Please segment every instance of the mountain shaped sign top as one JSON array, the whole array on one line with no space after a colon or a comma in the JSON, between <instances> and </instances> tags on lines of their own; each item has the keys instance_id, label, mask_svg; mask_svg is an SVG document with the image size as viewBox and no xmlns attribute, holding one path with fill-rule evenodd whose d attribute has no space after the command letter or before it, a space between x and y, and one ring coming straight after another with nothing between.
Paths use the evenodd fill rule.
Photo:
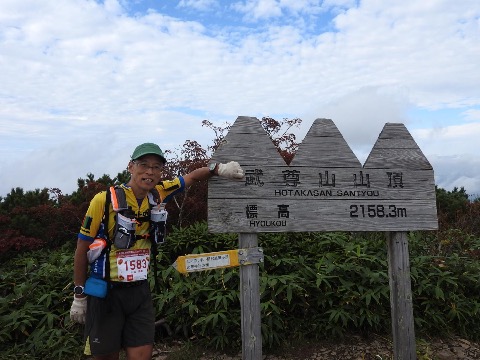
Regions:
<instances>
[{"instance_id":1,"label":"mountain shaped sign top","mask_svg":"<svg viewBox=\"0 0 480 360\"><path fill-rule=\"evenodd\" d=\"M212 161L225 163L233 160L239 162L246 176L242 181L232 181L215 177L209 181L208 200L208 224L210 232L282 232L327 231L404 231L437 229L438 223L436 215L435 192L433 169L403 124L387 123L378 138L364 165L360 163L331 119L316 119L288 167L258 120L253 117L240 116L233 124L223 143L212 156Z\"/></svg>"},{"instance_id":2,"label":"mountain shaped sign top","mask_svg":"<svg viewBox=\"0 0 480 360\"><path fill-rule=\"evenodd\" d=\"M299 166L309 166L335 168L343 167L346 168L355 167L360 168L361 164L353 152L344 139L342 135L332 120L328 119L316 119L307 133L305 138L299 146L297 151L290 165Z\"/></svg>"},{"instance_id":3,"label":"mountain shaped sign top","mask_svg":"<svg viewBox=\"0 0 480 360\"><path fill-rule=\"evenodd\" d=\"M224 163L231 161L236 161L246 166L254 164L256 165L260 164L268 166L286 166L285 162L277 150L272 141L262 126L258 119L244 116L239 116L225 137L222 143L212 156L212 161Z\"/></svg>"}]
</instances>

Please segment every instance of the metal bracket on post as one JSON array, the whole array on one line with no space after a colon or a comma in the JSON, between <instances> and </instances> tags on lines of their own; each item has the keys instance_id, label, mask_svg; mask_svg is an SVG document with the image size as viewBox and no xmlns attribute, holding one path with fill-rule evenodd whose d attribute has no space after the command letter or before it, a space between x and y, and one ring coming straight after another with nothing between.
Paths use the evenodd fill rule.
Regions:
<instances>
[{"instance_id":1,"label":"metal bracket on post","mask_svg":"<svg viewBox=\"0 0 480 360\"><path fill-rule=\"evenodd\" d=\"M247 265L263 263L264 259L263 248L259 247L255 247L253 248L239 249L238 252L238 257L240 265Z\"/></svg>"}]
</instances>

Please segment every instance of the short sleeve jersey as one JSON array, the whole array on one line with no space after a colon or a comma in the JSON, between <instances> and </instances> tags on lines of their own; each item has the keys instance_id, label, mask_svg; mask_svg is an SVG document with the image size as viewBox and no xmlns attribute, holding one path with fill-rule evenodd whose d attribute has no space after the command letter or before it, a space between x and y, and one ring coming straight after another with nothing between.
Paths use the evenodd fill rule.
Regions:
<instances>
[{"instance_id":1,"label":"short sleeve jersey","mask_svg":"<svg viewBox=\"0 0 480 360\"><path fill-rule=\"evenodd\" d=\"M150 240L147 236L149 229L149 223L150 205L147 197L139 204L131 188L125 185L120 185L125 192L127 205L131 208L135 215L137 221L136 232L137 239L132 247L128 249L118 249L112 244L109 257L110 269L110 281L128 281L135 280L135 278L128 279L126 275L131 276L146 275L148 271L151 244ZM98 236L102 236L105 230L102 221L105 208L106 196L106 191L102 191L94 196L85 215L80 231L78 235L79 239L91 242ZM178 177L173 180L165 181L156 186L162 202L166 203L176 194L185 190L185 185L183 177ZM105 278L105 255L102 255L90 265L91 274L96 277ZM113 239L115 227L115 212L110 204L109 208L108 231L109 239ZM122 264L124 259L130 259L129 262L130 269L123 269ZM128 274L124 271L130 270Z\"/></svg>"}]
</instances>

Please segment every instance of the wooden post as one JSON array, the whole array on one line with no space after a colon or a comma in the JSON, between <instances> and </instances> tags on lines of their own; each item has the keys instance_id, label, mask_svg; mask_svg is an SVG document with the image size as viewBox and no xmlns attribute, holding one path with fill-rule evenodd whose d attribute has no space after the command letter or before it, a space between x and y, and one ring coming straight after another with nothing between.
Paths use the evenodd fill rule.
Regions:
<instances>
[{"instance_id":1,"label":"wooden post","mask_svg":"<svg viewBox=\"0 0 480 360\"><path fill-rule=\"evenodd\" d=\"M413 360L417 359L415 337L410 272L408 243L407 232L386 232L388 248L389 276L391 312L394 360Z\"/></svg>"},{"instance_id":2,"label":"wooden post","mask_svg":"<svg viewBox=\"0 0 480 360\"><path fill-rule=\"evenodd\" d=\"M240 266L240 290L241 312L242 351L242 360L262 360L262 354L261 322L260 299L259 276L259 269L258 264L250 264L252 265ZM257 234L251 233L239 233L239 249L255 248L258 247L258 238Z\"/></svg>"}]
</instances>

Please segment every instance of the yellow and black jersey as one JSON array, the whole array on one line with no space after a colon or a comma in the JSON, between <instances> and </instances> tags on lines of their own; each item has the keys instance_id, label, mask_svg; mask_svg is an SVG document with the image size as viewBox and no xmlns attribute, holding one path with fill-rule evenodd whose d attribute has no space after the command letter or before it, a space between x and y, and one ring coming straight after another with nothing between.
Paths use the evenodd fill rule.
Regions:
<instances>
[{"instance_id":1,"label":"yellow and black jersey","mask_svg":"<svg viewBox=\"0 0 480 360\"><path fill-rule=\"evenodd\" d=\"M149 267L151 241L148 237L150 213L150 205L147 196L141 202L137 200L131 188L125 185L120 185L125 192L127 204L135 214L135 218L137 222L135 234L137 239L134 245L128 249L118 249L112 244L109 256L110 270L110 281L134 281L146 279ZM103 236L105 230L102 221L105 209L106 196L107 192L103 191L94 196L85 215L78 237L81 240L92 242L97 236ZM161 200L165 204L176 194L185 190L185 185L183 177L178 177L173 180L165 181L156 186ZM105 255L103 255L91 264L91 272L94 277L105 278ZM109 239L113 239L115 227L115 217L116 213L110 203L109 207L108 232Z\"/></svg>"}]
</instances>

